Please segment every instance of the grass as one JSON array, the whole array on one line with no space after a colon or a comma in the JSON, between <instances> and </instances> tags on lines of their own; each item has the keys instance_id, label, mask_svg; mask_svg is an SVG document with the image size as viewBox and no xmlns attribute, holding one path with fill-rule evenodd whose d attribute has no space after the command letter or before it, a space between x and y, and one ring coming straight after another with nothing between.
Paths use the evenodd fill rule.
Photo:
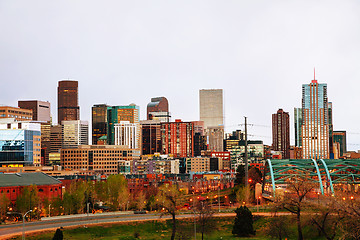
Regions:
<instances>
[{"instance_id":1,"label":"grass","mask_svg":"<svg viewBox=\"0 0 360 240\"><path fill-rule=\"evenodd\" d=\"M140 239L147 240L170 239L172 229L170 220L160 220L156 221L137 222L94 225L90 225L87 227L81 227L73 228L67 227L63 230L64 240L93 240L97 239L102 240L135 240ZM233 225L234 217L228 217L214 218L213 233L205 235L204 239L209 240L221 240L235 239L260 240L269 239L271 238L267 235L268 231L266 227L270 221L269 217L256 217L254 219L254 227L256 231L256 236L248 238L236 238L231 233ZM178 230L176 239L179 239L180 234L189 238L182 238L185 239L194 239L194 226L192 220L178 220ZM51 240L55 231L49 232L27 234L27 239L36 240ZM285 222L289 223L288 227L289 235L287 239L296 239L296 226L292 216L284 216ZM304 226L304 236L308 239L325 239L317 237L317 233L312 226ZM201 235L199 232L199 226L197 226L197 239L201 239ZM21 239L21 236L19 236L13 239Z\"/></svg>"}]
</instances>

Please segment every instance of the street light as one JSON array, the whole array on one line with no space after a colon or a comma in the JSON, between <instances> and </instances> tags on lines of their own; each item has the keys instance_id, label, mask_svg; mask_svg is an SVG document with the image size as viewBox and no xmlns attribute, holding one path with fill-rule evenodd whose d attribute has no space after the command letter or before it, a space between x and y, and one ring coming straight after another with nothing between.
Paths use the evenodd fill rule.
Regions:
<instances>
[{"instance_id":1,"label":"street light","mask_svg":"<svg viewBox=\"0 0 360 240\"><path fill-rule=\"evenodd\" d=\"M23 222L22 231L23 229L22 234L22 239L25 240L25 231L24 227L25 223L24 220L27 214L33 211L34 210L30 210L26 212L23 216Z\"/></svg>"}]
</instances>

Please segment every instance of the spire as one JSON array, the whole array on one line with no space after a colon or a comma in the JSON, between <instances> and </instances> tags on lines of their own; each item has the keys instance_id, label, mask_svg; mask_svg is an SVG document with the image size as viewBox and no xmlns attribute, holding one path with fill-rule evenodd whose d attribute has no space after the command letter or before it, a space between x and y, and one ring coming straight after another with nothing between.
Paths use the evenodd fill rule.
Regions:
<instances>
[{"instance_id":1,"label":"spire","mask_svg":"<svg viewBox=\"0 0 360 240\"><path fill-rule=\"evenodd\" d=\"M315 66L314 68L314 79L310 82L313 83L317 83L317 80L315 78Z\"/></svg>"}]
</instances>

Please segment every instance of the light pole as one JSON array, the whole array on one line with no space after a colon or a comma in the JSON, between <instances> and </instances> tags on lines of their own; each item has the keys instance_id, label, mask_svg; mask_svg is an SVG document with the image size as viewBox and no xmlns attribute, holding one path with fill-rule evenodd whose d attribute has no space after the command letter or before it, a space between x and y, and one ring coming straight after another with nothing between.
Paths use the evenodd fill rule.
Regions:
<instances>
[{"instance_id":1,"label":"light pole","mask_svg":"<svg viewBox=\"0 0 360 240\"><path fill-rule=\"evenodd\" d=\"M195 209L194 202L195 198L193 199L191 199L189 200L193 202L193 210L192 208L194 215L194 236L195 240L196 240L196 222Z\"/></svg>"},{"instance_id":2,"label":"light pole","mask_svg":"<svg viewBox=\"0 0 360 240\"><path fill-rule=\"evenodd\" d=\"M24 230L25 221L24 221L27 214L33 211L34 210L30 210L26 212L23 216L23 222L22 231L23 229L22 234L22 239L25 240L25 228Z\"/></svg>"},{"instance_id":3,"label":"light pole","mask_svg":"<svg viewBox=\"0 0 360 240\"><path fill-rule=\"evenodd\" d=\"M219 210L219 214L221 212L220 209L220 182L218 185L218 202Z\"/></svg>"},{"instance_id":4,"label":"light pole","mask_svg":"<svg viewBox=\"0 0 360 240\"><path fill-rule=\"evenodd\" d=\"M51 204L49 204L49 217L51 217L50 210Z\"/></svg>"}]
</instances>

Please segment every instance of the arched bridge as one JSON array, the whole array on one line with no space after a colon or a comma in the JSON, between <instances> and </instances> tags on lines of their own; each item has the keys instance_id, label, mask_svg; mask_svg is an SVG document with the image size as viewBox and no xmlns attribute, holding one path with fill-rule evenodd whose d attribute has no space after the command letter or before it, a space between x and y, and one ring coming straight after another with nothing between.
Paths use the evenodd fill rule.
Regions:
<instances>
[{"instance_id":1,"label":"arched bridge","mask_svg":"<svg viewBox=\"0 0 360 240\"><path fill-rule=\"evenodd\" d=\"M322 159L318 160L310 159L267 159L265 163L263 178L263 196L275 197L277 190L286 187L287 180L297 176L301 176L307 178L308 180L316 183L320 194L335 194L334 190L335 186L350 184L358 189L360 182L360 159Z\"/></svg>"}]
</instances>

